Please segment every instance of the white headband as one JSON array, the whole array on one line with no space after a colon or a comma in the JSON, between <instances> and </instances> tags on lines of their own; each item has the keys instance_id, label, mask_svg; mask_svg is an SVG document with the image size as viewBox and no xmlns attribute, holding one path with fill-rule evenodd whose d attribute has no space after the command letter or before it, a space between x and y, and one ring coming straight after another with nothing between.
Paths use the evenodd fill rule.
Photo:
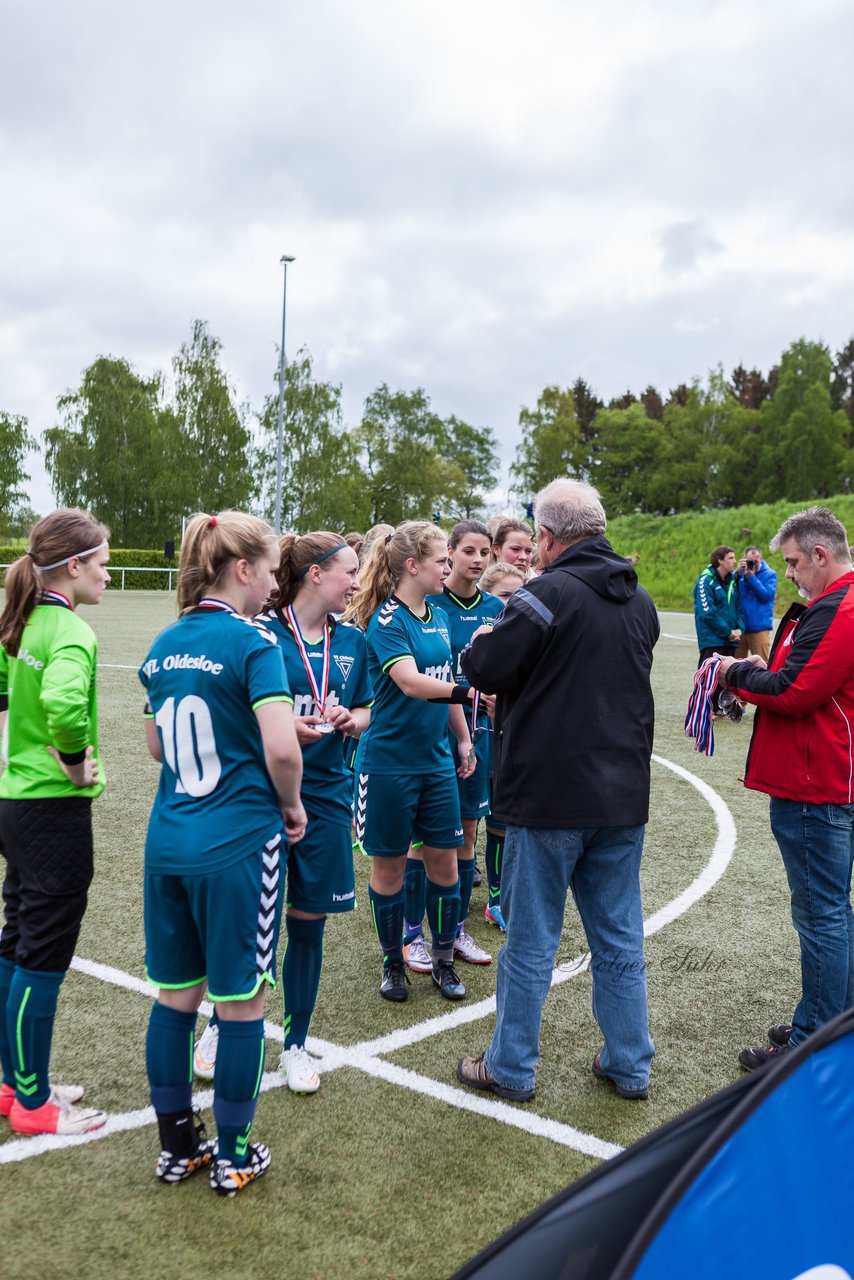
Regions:
<instances>
[{"instance_id":1,"label":"white headband","mask_svg":"<svg viewBox=\"0 0 854 1280\"><path fill-rule=\"evenodd\" d=\"M100 543L96 546L80 553L76 553L49 565L40 565L35 560L31 551L27 553L33 561L33 568L38 573L50 571L68 563L74 558L84 558L90 555L108 545L106 540Z\"/></svg>"}]
</instances>

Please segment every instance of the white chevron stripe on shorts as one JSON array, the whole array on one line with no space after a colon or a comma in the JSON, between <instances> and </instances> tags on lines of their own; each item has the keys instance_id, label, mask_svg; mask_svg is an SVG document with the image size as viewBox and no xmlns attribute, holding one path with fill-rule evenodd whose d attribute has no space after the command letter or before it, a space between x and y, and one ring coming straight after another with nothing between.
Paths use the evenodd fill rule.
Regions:
<instances>
[{"instance_id":1,"label":"white chevron stripe on shorts","mask_svg":"<svg viewBox=\"0 0 854 1280\"><path fill-rule=\"evenodd\" d=\"M359 773L356 802L355 825L357 840L361 843L364 836L366 816L366 806L368 782L369 775Z\"/></svg>"},{"instance_id":2,"label":"white chevron stripe on shorts","mask_svg":"<svg viewBox=\"0 0 854 1280\"><path fill-rule=\"evenodd\" d=\"M259 977L272 972L274 924L279 887L281 834L277 835L267 843L262 853L263 868L262 873L262 884L256 938L256 960Z\"/></svg>"}]
</instances>

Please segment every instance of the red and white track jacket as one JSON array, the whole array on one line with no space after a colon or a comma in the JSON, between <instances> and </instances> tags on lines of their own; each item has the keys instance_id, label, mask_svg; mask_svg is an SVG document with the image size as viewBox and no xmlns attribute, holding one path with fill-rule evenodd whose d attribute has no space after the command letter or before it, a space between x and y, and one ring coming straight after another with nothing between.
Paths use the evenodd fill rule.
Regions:
<instances>
[{"instance_id":1,"label":"red and white track jacket","mask_svg":"<svg viewBox=\"0 0 854 1280\"><path fill-rule=\"evenodd\" d=\"M766 672L747 662L734 663L727 674L728 685L757 707L746 767L745 786L780 798L811 803L854 804L854 571L843 575L807 605L793 604L777 629Z\"/></svg>"}]
</instances>

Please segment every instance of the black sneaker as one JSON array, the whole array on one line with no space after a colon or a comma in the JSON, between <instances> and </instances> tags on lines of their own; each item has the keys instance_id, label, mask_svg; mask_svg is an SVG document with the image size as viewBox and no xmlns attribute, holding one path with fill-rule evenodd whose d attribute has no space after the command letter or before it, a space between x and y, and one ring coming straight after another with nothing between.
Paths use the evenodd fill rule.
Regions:
<instances>
[{"instance_id":1,"label":"black sneaker","mask_svg":"<svg viewBox=\"0 0 854 1280\"><path fill-rule=\"evenodd\" d=\"M380 986L380 995L387 1000L401 1002L408 1000L408 987L410 983L405 971L403 960L384 961L382 978Z\"/></svg>"},{"instance_id":2,"label":"black sneaker","mask_svg":"<svg viewBox=\"0 0 854 1280\"><path fill-rule=\"evenodd\" d=\"M612 1077L606 1074L601 1065L598 1052L592 1063L593 1074L599 1079L612 1084L618 1096L626 1100L648 1100L648 1087L644 1086L633 1087L621 1085Z\"/></svg>"},{"instance_id":3,"label":"black sneaker","mask_svg":"<svg viewBox=\"0 0 854 1280\"><path fill-rule=\"evenodd\" d=\"M219 1195L232 1197L263 1175L269 1167L271 1158L269 1149L262 1143L249 1144L247 1151L247 1161L245 1165L236 1166L226 1159L217 1159L212 1166L210 1172L210 1183L213 1190Z\"/></svg>"},{"instance_id":4,"label":"black sneaker","mask_svg":"<svg viewBox=\"0 0 854 1280\"><path fill-rule=\"evenodd\" d=\"M210 1165L216 1155L217 1147L217 1138L208 1138L204 1124L201 1118L199 1108L194 1106L193 1111L193 1122L197 1141L195 1149L190 1155L179 1157L167 1150L162 1150L155 1166L155 1174L158 1179L166 1183L175 1183L185 1180L201 1169Z\"/></svg>"},{"instance_id":5,"label":"black sneaker","mask_svg":"<svg viewBox=\"0 0 854 1280\"><path fill-rule=\"evenodd\" d=\"M743 1049L738 1056L738 1060L743 1069L747 1071L752 1071L779 1060L780 1057L790 1051L791 1046L787 1045L773 1045L769 1048L760 1047Z\"/></svg>"},{"instance_id":6,"label":"black sneaker","mask_svg":"<svg viewBox=\"0 0 854 1280\"><path fill-rule=\"evenodd\" d=\"M768 1033L768 1038L771 1044L780 1047L788 1047L790 1038L794 1028L791 1024L777 1024L769 1028Z\"/></svg>"},{"instance_id":7,"label":"black sneaker","mask_svg":"<svg viewBox=\"0 0 854 1280\"><path fill-rule=\"evenodd\" d=\"M444 998L454 1001L464 999L467 990L456 972L452 960L434 960L432 972L432 980L439 988L440 992Z\"/></svg>"}]
</instances>

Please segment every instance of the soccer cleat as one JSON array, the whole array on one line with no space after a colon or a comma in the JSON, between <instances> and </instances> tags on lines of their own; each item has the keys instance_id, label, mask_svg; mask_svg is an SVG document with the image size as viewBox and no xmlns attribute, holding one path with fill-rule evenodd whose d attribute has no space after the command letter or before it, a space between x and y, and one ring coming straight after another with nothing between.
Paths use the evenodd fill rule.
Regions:
<instances>
[{"instance_id":1,"label":"soccer cleat","mask_svg":"<svg viewBox=\"0 0 854 1280\"><path fill-rule=\"evenodd\" d=\"M84 1095L84 1086L52 1084L52 1088L59 1102L63 1102L72 1105L80 1101ZM0 1087L0 1116L9 1117L15 1096L15 1091L12 1086L4 1083Z\"/></svg>"},{"instance_id":2,"label":"soccer cleat","mask_svg":"<svg viewBox=\"0 0 854 1280\"><path fill-rule=\"evenodd\" d=\"M471 964L480 965L485 965L492 962L492 956L477 944L474 938L464 930L455 937L453 949L455 958L459 959Z\"/></svg>"},{"instance_id":3,"label":"soccer cleat","mask_svg":"<svg viewBox=\"0 0 854 1280\"><path fill-rule=\"evenodd\" d=\"M247 1148L247 1163L243 1166L237 1166L224 1159L215 1159L210 1170L210 1185L217 1194L232 1197L266 1172L269 1167L271 1158L269 1149L261 1143L252 1143Z\"/></svg>"},{"instance_id":4,"label":"soccer cleat","mask_svg":"<svg viewBox=\"0 0 854 1280\"><path fill-rule=\"evenodd\" d=\"M84 1133L102 1127L106 1122L106 1113L97 1109L79 1107L62 1098L54 1086L47 1101L36 1109L28 1110L21 1105L18 1099L14 1098L9 1114L11 1129L16 1133L29 1135L42 1134L75 1135Z\"/></svg>"},{"instance_id":5,"label":"soccer cleat","mask_svg":"<svg viewBox=\"0 0 854 1280\"><path fill-rule=\"evenodd\" d=\"M592 1068L593 1074L599 1079L611 1083L614 1087L618 1096L626 1100L648 1100L648 1086L641 1086L635 1087L622 1085L603 1070L598 1052L593 1061Z\"/></svg>"},{"instance_id":6,"label":"soccer cleat","mask_svg":"<svg viewBox=\"0 0 854 1280\"><path fill-rule=\"evenodd\" d=\"M523 1102L528 1101L535 1096L535 1087L521 1088L501 1085L494 1078L485 1063L485 1053L477 1057L465 1056L458 1061L457 1068L458 1079L465 1084L478 1089L491 1091L499 1097L514 1101Z\"/></svg>"},{"instance_id":7,"label":"soccer cleat","mask_svg":"<svg viewBox=\"0 0 854 1280\"><path fill-rule=\"evenodd\" d=\"M427 944L422 934L418 935L409 943L404 945L403 950L404 959L408 968L413 972L422 973L430 973L432 969L432 958Z\"/></svg>"},{"instance_id":8,"label":"soccer cleat","mask_svg":"<svg viewBox=\"0 0 854 1280\"><path fill-rule=\"evenodd\" d=\"M210 1080L214 1078L219 1029L218 1024L209 1024L195 1046L193 1057L193 1069L196 1076L203 1079Z\"/></svg>"},{"instance_id":9,"label":"soccer cleat","mask_svg":"<svg viewBox=\"0 0 854 1280\"><path fill-rule=\"evenodd\" d=\"M193 1120L198 1144L191 1156L179 1157L166 1150L161 1152L155 1167L155 1177L166 1183L175 1183L185 1180L200 1169L209 1165L216 1155L217 1145L216 1139L207 1137L206 1130L198 1107L193 1107Z\"/></svg>"},{"instance_id":10,"label":"soccer cleat","mask_svg":"<svg viewBox=\"0 0 854 1280\"><path fill-rule=\"evenodd\" d=\"M486 906L484 913L484 918L487 923L497 926L502 931L506 931L506 924L499 903Z\"/></svg>"},{"instance_id":11,"label":"soccer cleat","mask_svg":"<svg viewBox=\"0 0 854 1280\"><path fill-rule=\"evenodd\" d=\"M787 1045L773 1045L769 1048L758 1047L754 1048L745 1048L739 1053L738 1060L743 1069L747 1071L752 1071L766 1065L777 1061L790 1050L791 1046Z\"/></svg>"},{"instance_id":12,"label":"soccer cleat","mask_svg":"<svg viewBox=\"0 0 854 1280\"><path fill-rule=\"evenodd\" d=\"M794 1028L791 1024L777 1024L769 1028L768 1033L768 1038L771 1044L782 1048L789 1047L789 1041Z\"/></svg>"},{"instance_id":13,"label":"soccer cleat","mask_svg":"<svg viewBox=\"0 0 854 1280\"><path fill-rule=\"evenodd\" d=\"M308 1053L304 1046L294 1045L282 1052L279 1061L279 1071L286 1075L287 1087L294 1093L307 1095L315 1093L320 1088L320 1077L317 1069L318 1064Z\"/></svg>"},{"instance_id":14,"label":"soccer cleat","mask_svg":"<svg viewBox=\"0 0 854 1280\"><path fill-rule=\"evenodd\" d=\"M409 981L402 961L384 961L383 974L380 986L380 994L384 999L397 1002L407 1001Z\"/></svg>"},{"instance_id":15,"label":"soccer cleat","mask_svg":"<svg viewBox=\"0 0 854 1280\"><path fill-rule=\"evenodd\" d=\"M432 970L432 979L439 989L442 996L446 999L455 1001L463 999L466 994L466 989L455 970L451 960L440 960L434 962Z\"/></svg>"},{"instance_id":16,"label":"soccer cleat","mask_svg":"<svg viewBox=\"0 0 854 1280\"><path fill-rule=\"evenodd\" d=\"M473 887L479 887L482 883L482 875L476 857L475 859L475 863L472 883Z\"/></svg>"}]
</instances>

